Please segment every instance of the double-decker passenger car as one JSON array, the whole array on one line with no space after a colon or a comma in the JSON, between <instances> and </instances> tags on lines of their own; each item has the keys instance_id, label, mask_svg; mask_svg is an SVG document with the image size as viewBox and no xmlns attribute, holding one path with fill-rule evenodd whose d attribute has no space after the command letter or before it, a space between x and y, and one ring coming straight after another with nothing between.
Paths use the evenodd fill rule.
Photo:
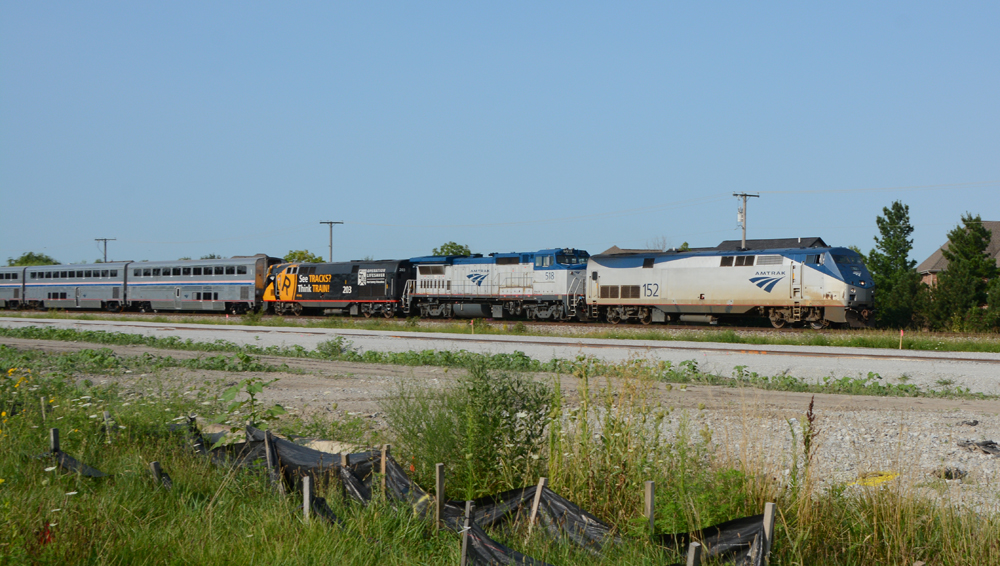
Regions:
<instances>
[{"instance_id":1,"label":"double-decker passenger car","mask_svg":"<svg viewBox=\"0 0 1000 566\"><path fill-rule=\"evenodd\" d=\"M94 264L30 266L23 268L24 288L24 305L35 308L80 309L102 309L117 311L123 309L125 298L125 268L127 262Z\"/></svg>"},{"instance_id":2,"label":"double-decker passenger car","mask_svg":"<svg viewBox=\"0 0 1000 566\"><path fill-rule=\"evenodd\" d=\"M389 318L400 312L400 300L407 281L413 279L413 265L407 260L382 260L327 263L291 263L275 265L269 272L263 297L265 304L271 305L276 314L291 314L298 315L311 311L369 317L377 315Z\"/></svg>"},{"instance_id":3,"label":"double-decker passenger car","mask_svg":"<svg viewBox=\"0 0 1000 566\"><path fill-rule=\"evenodd\" d=\"M502 318L504 314L544 319L566 320L576 315L578 306L583 304L585 267L589 255L586 251L573 249L546 249L535 252L463 256L434 256L414 258L410 260L417 268L416 280L407 288L406 313L415 308L422 317L483 317Z\"/></svg>"},{"instance_id":4,"label":"double-decker passenger car","mask_svg":"<svg viewBox=\"0 0 1000 566\"><path fill-rule=\"evenodd\" d=\"M253 310L262 302L264 285L268 267L279 261L262 254L253 256L235 257L226 259L185 260L153 262L132 262L127 265L127 305L131 308L142 311L226 311L238 314Z\"/></svg>"},{"instance_id":5,"label":"double-decker passenger car","mask_svg":"<svg viewBox=\"0 0 1000 566\"><path fill-rule=\"evenodd\" d=\"M588 265L587 302L591 316L599 316L612 323L636 319L644 324L669 321L686 314L712 318L764 316L777 328L796 323L804 323L818 329L833 323L864 327L871 320L873 301L873 281L858 254L847 248L829 247L818 238L812 238L800 247L771 247L801 244L795 240L760 240L748 242L748 249L741 249L738 242L724 242L719 247L682 252L642 253L592 256Z\"/></svg>"},{"instance_id":6,"label":"double-decker passenger car","mask_svg":"<svg viewBox=\"0 0 1000 566\"><path fill-rule=\"evenodd\" d=\"M0 308L14 309L20 307L22 300L23 282L23 278L25 267L19 266L13 267L0 267Z\"/></svg>"}]
</instances>

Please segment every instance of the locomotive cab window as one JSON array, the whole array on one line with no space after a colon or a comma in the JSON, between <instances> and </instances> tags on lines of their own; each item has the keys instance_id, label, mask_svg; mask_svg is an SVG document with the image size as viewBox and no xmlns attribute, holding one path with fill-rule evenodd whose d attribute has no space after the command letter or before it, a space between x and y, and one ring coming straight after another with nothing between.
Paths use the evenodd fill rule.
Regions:
<instances>
[{"instance_id":1,"label":"locomotive cab window","mask_svg":"<svg viewBox=\"0 0 1000 566\"><path fill-rule=\"evenodd\" d=\"M723 256L721 259L720 266L722 267L733 266L734 262L734 257L732 256Z\"/></svg>"},{"instance_id":2,"label":"locomotive cab window","mask_svg":"<svg viewBox=\"0 0 1000 566\"><path fill-rule=\"evenodd\" d=\"M644 258L643 263L643 268L652 268L654 265L655 258Z\"/></svg>"},{"instance_id":3,"label":"locomotive cab window","mask_svg":"<svg viewBox=\"0 0 1000 566\"><path fill-rule=\"evenodd\" d=\"M755 256L736 256L735 261L735 266L753 266L754 264Z\"/></svg>"},{"instance_id":4,"label":"locomotive cab window","mask_svg":"<svg viewBox=\"0 0 1000 566\"><path fill-rule=\"evenodd\" d=\"M535 268L544 268L551 267L553 258L552 256L537 256L535 259Z\"/></svg>"}]
</instances>

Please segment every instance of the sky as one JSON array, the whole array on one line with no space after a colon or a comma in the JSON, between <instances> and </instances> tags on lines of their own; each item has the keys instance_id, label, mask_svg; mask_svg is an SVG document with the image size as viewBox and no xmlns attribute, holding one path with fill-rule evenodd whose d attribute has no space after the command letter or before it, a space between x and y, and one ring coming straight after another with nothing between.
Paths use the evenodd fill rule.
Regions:
<instances>
[{"instance_id":1,"label":"sky","mask_svg":"<svg viewBox=\"0 0 1000 566\"><path fill-rule=\"evenodd\" d=\"M739 238L736 192L749 192L748 238L822 237L830 245L873 248L877 216L896 199L908 205L914 230L912 260L922 261L942 244L965 212L1000 219L1000 2L845 2L835 3L507 2L0 2L0 261L32 250L73 264L102 257L98 238L108 238L108 260L163 260L208 255L282 255L301 248L328 257L329 230L321 221L344 221L333 228L333 260L425 256L448 240L482 253L573 247L598 253L612 246L640 248L655 242L699 247Z\"/></svg>"}]
</instances>

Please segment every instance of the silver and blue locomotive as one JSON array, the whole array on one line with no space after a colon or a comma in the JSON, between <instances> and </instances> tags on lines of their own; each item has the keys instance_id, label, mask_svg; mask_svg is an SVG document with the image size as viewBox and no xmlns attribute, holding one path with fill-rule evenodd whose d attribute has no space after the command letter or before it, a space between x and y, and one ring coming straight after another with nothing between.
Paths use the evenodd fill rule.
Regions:
<instances>
[{"instance_id":1,"label":"silver and blue locomotive","mask_svg":"<svg viewBox=\"0 0 1000 566\"><path fill-rule=\"evenodd\" d=\"M873 281L859 254L847 248L829 247L816 237L808 247L766 247L742 249L731 241L710 249L591 256L587 268L587 315L614 323L632 320L647 324L693 317L710 320L767 317L776 329L793 324L805 324L817 329L833 324L860 327L868 325L873 313ZM759 243L787 243L787 241L764 241Z\"/></svg>"}]
</instances>

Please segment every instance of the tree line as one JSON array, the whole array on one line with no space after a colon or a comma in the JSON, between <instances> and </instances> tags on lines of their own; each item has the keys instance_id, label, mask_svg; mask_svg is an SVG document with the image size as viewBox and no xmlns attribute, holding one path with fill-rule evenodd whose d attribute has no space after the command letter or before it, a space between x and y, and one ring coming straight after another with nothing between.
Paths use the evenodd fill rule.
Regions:
<instances>
[{"instance_id":1,"label":"tree line","mask_svg":"<svg viewBox=\"0 0 1000 566\"><path fill-rule=\"evenodd\" d=\"M932 286L925 284L916 269L917 261L909 259L913 241L908 206L896 200L876 218L879 234L874 238L876 245L865 257L865 262L874 279L875 293L876 325L883 328L920 328L961 332L996 331L1000 322L1000 278L995 259L987 253L992 235L978 215L964 214L959 225L949 232L947 245L941 251L948 262L947 268L938 274L936 283Z\"/></svg>"}]
</instances>

